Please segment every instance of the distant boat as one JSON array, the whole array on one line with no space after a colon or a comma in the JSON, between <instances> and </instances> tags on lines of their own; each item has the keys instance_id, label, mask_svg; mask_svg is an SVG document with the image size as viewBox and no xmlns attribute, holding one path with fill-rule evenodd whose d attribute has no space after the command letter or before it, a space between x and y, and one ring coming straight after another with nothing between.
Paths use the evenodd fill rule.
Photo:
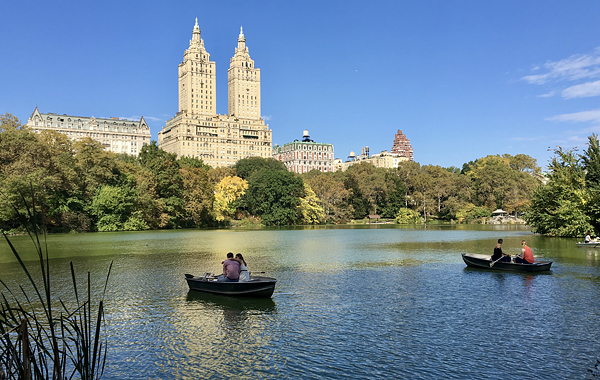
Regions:
<instances>
[{"instance_id":1,"label":"distant boat","mask_svg":"<svg viewBox=\"0 0 600 380\"><path fill-rule=\"evenodd\" d=\"M192 290L215 294L242 297L269 298L273 295L276 282L276 278L257 276L250 276L250 281L231 282L217 281L215 276L208 274L201 276L196 276L189 274L185 274L186 280L191 291Z\"/></svg>"},{"instance_id":2,"label":"distant boat","mask_svg":"<svg viewBox=\"0 0 600 380\"><path fill-rule=\"evenodd\" d=\"M597 248L599 248L600 246L600 241L592 241L588 243L584 242L578 242L576 243L577 247Z\"/></svg>"},{"instance_id":3,"label":"distant boat","mask_svg":"<svg viewBox=\"0 0 600 380\"><path fill-rule=\"evenodd\" d=\"M497 270L520 272L526 273L535 272L546 271L550 270L552 263L551 261L537 261L532 264L525 264L509 262L492 261L490 255L474 254L463 254L462 255L463 260L467 266L486 269ZM490 266L493 262L494 264Z\"/></svg>"}]
</instances>

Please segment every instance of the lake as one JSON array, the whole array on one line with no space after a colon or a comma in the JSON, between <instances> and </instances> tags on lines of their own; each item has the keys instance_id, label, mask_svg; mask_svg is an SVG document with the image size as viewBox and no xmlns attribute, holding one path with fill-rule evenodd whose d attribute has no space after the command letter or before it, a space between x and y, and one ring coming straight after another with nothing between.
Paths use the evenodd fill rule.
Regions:
<instances>
[{"instance_id":1,"label":"lake","mask_svg":"<svg viewBox=\"0 0 600 380\"><path fill-rule=\"evenodd\" d=\"M140 378L165 379L231 378L336 379L348 378L367 379L411 378L416 379L535 379L584 378L600 357L600 249L576 248L576 239L550 238L531 234L526 226L446 225L412 228L389 225L346 227L317 227L252 230L191 230L49 235L47 239L57 286L70 290L69 260L82 278L89 269L95 282L102 283L110 262L114 261L106 302L109 351L104 379ZM183 274L220 273L220 262L228 251L243 253L252 272L262 272L278 280L272 299L239 299L189 292ZM525 238L537 259L554 261L551 272L529 275L467 268L461 258L461 252L491 254L497 238L504 238L503 251L512 255L520 252L520 241ZM0 278L13 285L26 281L4 241L0 245ZM33 259L26 236L10 238L27 259Z\"/></svg>"}]
</instances>

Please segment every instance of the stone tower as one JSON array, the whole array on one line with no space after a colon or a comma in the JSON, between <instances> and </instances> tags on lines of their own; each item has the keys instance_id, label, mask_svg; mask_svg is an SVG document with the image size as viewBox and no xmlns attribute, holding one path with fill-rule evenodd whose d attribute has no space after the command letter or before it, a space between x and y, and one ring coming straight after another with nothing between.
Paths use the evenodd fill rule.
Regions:
<instances>
[{"instance_id":1,"label":"stone tower","mask_svg":"<svg viewBox=\"0 0 600 380\"><path fill-rule=\"evenodd\" d=\"M229 115L242 119L248 119L257 120L261 118L260 72L260 69L255 68L254 62L250 57L242 27L239 32L238 43L234 56L230 60L230 67L228 70L228 111Z\"/></svg>"},{"instance_id":2,"label":"stone tower","mask_svg":"<svg viewBox=\"0 0 600 380\"><path fill-rule=\"evenodd\" d=\"M216 67L215 62L210 61L210 54L204 49L204 42L201 37L201 33L197 19L193 31L193 35L188 48L184 53L183 61L179 66L179 112L186 112L193 115L200 115L211 116L216 115Z\"/></svg>"}]
</instances>

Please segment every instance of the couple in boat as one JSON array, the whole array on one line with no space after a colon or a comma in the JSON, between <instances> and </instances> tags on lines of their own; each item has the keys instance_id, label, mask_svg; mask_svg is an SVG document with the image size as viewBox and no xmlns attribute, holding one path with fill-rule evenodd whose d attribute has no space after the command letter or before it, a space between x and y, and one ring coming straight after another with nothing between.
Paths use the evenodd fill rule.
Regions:
<instances>
[{"instance_id":1,"label":"couple in boat","mask_svg":"<svg viewBox=\"0 0 600 380\"><path fill-rule=\"evenodd\" d=\"M599 243L600 241L600 239L597 237L593 239L592 240L591 233L589 232L587 232L584 241L586 243Z\"/></svg>"},{"instance_id":2,"label":"couple in boat","mask_svg":"<svg viewBox=\"0 0 600 380\"><path fill-rule=\"evenodd\" d=\"M231 282L241 282L250 280L249 272L245 261L241 253L237 253L234 258L233 252L228 252L226 260L222 261L223 267L223 274L218 277L218 281Z\"/></svg>"},{"instance_id":3,"label":"couple in boat","mask_svg":"<svg viewBox=\"0 0 600 380\"><path fill-rule=\"evenodd\" d=\"M521 246L522 244L521 254L514 257L514 263L528 264L532 264L535 262L531 248L527 246L526 241L522 239ZM503 239L498 239L498 244L494 247L494 251L491 260L495 262L497 261L504 262L512 262L511 256L502 252L501 246L503 242Z\"/></svg>"}]
</instances>

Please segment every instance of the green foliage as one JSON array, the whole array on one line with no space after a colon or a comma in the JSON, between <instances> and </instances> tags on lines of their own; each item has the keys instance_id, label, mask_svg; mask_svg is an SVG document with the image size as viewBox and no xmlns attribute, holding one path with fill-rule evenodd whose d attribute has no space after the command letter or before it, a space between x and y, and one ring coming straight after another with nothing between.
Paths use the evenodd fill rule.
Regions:
<instances>
[{"instance_id":1,"label":"green foliage","mask_svg":"<svg viewBox=\"0 0 600 380\"><path fill-rule=\"evenodd\" d=\"M248 187L248 182L236 176L227 176L220 181L215 187L214 194L215 192L213 207L217 220L220 221L233 217L235 213L237 205L237 201L245 194L245 192Z\"/></svg>"},{"instance_id":2,"label":"green foliage","mask_svg":"<svg viewBox=\"0 0 600 380\"><path fill-rule=\"evenodd\" d=\"M401 208L396 215L395 220L394 220L396 224L419 224L422 222L422 218L420 214L416 211L406 208Z\"/></svg>"},{"instance_id":3,"label":"green foliage","mask_svg":"<svg viewBox=\"0 0 600 380\"><path fill-rule=\"evenodd\" d=\"M274 169L267 169L255 172L250 178L248 185L248 189L244 196L244 202L247 207L251 215L260 215L265 225L288 225L297 224L300 220L297 208L300 204L300 198L305 196L304 187L302 180L291 172Z\"/></svg>"},{"instance_id":4,"label":"green foliage","mask_svg":"<svg viewBox=\"0 0 600 380\"><path fill-rule=\"evenodd\" d=\"M586 205L590 199L590 195L586 187L585 178L585 170L578 157L572 150L564 150L559 147L551 161L548 174L549 180L545 186L539 187L533 192L531 210L524 216L535 232L552 236L565 236L570 237L581 236L593 229L590 223L590 217L585 213Z\"/></svg>"},{"instance_id":5,"label":"green foliage","mask_svg":"<svg viewBox=\"0 0 600 380\"><path fill-rule=\"evenodd\" d=\"M369 213L369 200L364 197L362 193L358 182L355 176L346 176L344 183L345 188L349 191L348 203L352 211L350 216L354 219L361 219L366 217Z\"/></svg>"},{"instance_id":6,"label":"green foliage","mask_svg":"<svg viewBox=\"0 0 600 380\"><path fill-rule=\"evenodd\" d=\"M207 170L211 169L209 165L204 164L203 160L199 159L195 157L190 157L182 156L184 157L180 157L177 161L179 165L180 168L184 169L197 168L201 168Z\"/></svg>"},{"instance_id":7,"label":"green foliage","mask_svg":"<svg viewBox=\"0 0 600 380\"><path fill-rule=\"evenodd\" d=\"M298 207L299 212L301 221L304 224L318 224L324 221L325 217L324 211L320 204L320 202L315 193L308 184L304 183L305 196L300 198L300 204Z\"/></svg>"},{"instance_id":8,"label":"green foliage","mask_svg":"<svg viewBox=\"0 0 600 380\"><path fill-rule=\"evenodd\" d=\"M476 206L467 212L466 217L467 220L471 220L479 218L484 218L489 217L491 216L491 212L487 209L484 207L478 206Z\"/></svg>"},{"instance_id":9,"label":"green foliage","mask_svg":"<svg viewBox=\"0 0 600 380\"><path fill-rule=\"evenodd\" d=\"M179 165L176 158L176 154L166 152L157 146L156 141L153 141L149 144L143 146L138 157L141 165L153 174L155 181L155 192L160 200L162 211L160 217L159 227L168 227L175 228L180 227L184 216L185 201L183 199L183 179L179 171Z\"/></svg>"},{"instance_id":10,"label":"green foliage","mask_svg":"<svg viewBox=\"0 0 600 380\"><path fill-rule=\"evenodd\" d=\"M272 158L251 157L238 160L233 167L236 170L237 176L245 180L249 180L252 175L257 172L267 170L272 170L287 171L287 169L283 163L279 161Z\"/></svg>"},{"instance_id":11,"label":"green foliage","mask_svg":"<svg viewBox=\"0 0 600 380\"><path fill-rule=\"evenodd\" d=\"M197 158L181 157L162 151L154 140L142 148L138 157L106 152L100 144L90 138L73 141L61 133L45 131L40 134L32 133L15 118L7 114L0 121L0 191L6 195L0 202L0 228L7 230L18 228L20 224L8 201L14 202L21 211L24 207L14 195L31 184L39 196L49 231L104 231L224 225L234 220L248 217L255 223L282 225L298 223L342 223L352 219L361 220L373 213L385 218L395 218L402 207L418 212L425 219L468 219L500 207L509 212L523 212L529 208L531 195L542 177L534 159L526 155L501 155L483 157L463 165L463 170L454 167L446 168L406 161L394 169L377 168L366 162L358 162L344 172L324 173L314 170L299 176L287 172L285 165L277 160L255 157L239 160L233 167L210 168ZM235 174L249 183L249 191L232 201L217 188L223 179ZM586 193L583 212L594 227L600 227L600 191L589 188ZM599 148L591 141L586 166L589 184L597 182ZM314 194L304 188L301 182L307 184ZM477 206L479 213L469 214Z\"/></svg>"},{"instance_id":12,"label":"green foliage","mask_svg":"<svg viewBox=\"0 0 600 380\"><path fill-rule=\"evenodd\" d=\"M336 223L345 220L349 220L353 211L353 207L348 201L351 193L344 185L343 181L330 172L324 173L316 170L312 170L302 176L303 180L310 186L319 200L324 212L326 222L331 222Z\"/></svg>"},{"instance_id":13,"label":"green foliage","mask_svg":"<svg viewBox=\"0 0 600 380\"><path fill-rule=\"evenodd\" d=\"M81 285L77 278L72 261L70 265L73 291L70 296L50 285L57 283L52 276L47 245L40 243L40 229L34 221L39 219L36 214L36 205L32 202L32 206L25 204L26 216L18 214L32 242L38 257L39 268L35 273L27 266L7 236L2 234L18 262L23 273L23 278L28 284L19 286L20 292L14 292L1 279L2 295L0 302L0 374L3 379L69 379L73 378L88 379L99 379L102 375L106 361L107 345L104 327L104 297L108 283L112 262L102 291L99 295L91 284L89 271L87 278L87 288L82 295L78 289Z\"/></svg>"}]
</instances>

